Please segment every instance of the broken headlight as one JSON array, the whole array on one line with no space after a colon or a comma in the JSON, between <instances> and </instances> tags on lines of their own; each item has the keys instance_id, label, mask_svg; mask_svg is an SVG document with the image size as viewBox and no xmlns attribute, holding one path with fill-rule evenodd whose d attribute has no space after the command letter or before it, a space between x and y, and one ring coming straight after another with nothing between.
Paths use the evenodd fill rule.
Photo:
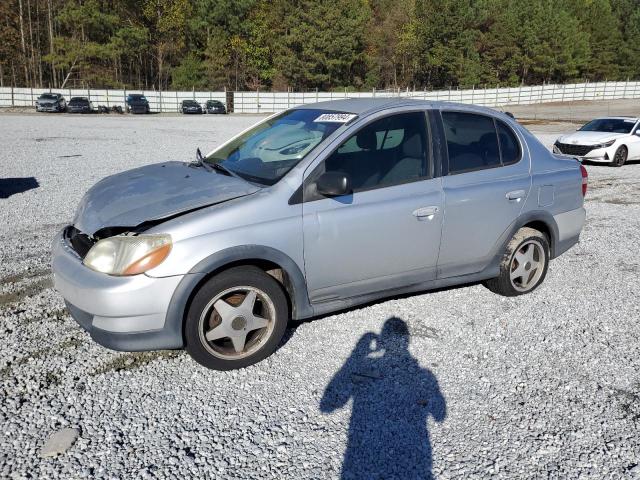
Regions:
<instances>
[{"instance_id":1,"label":"broken headlight","mask_svg":"<svg viewBox=\"0 0 640 480\"><path fill-rule=\"evenodd\" d=\"M164 234L157 235L146 235L128 236L122 235L111 237L98 241L89 251L83 261L84 265L93 270L111 275L124 276L141 274L157 266L164 261L170 252L172 247L171 236Z\"/></svg>"}]
</instances>

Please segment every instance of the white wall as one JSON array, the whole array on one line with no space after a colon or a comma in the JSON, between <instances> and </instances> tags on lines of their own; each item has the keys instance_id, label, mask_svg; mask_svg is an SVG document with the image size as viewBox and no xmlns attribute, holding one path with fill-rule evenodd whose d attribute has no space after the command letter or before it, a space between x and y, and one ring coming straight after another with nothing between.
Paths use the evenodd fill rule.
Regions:
<instances>
[{"instance_id":1,"label":"white wall","mask_svg":"<svg viewBox=\"0 0 640 480\"><path fill-rule=\"evenodd\" d=\"M225 102L225 92L185 92L167 91L117 90L71 89L38 89L5 87L0 89L0 107L24 107L35 106L35 102L39 95L46 92L60 93L69 101L71 97L78 96L87 97L93 102L94 106L103 105L108 107L119 106L124 108L126 96L131 93L144 94L149 102L151 111L158 112L178 112L182 99L194 99L203 104L209 99Z\"/></svg>"},{"instance_id":2,"label":"white wall","mask_svg":"<svg viewBox=\"0 0 640 480\"><path fill-rule=\"evenodd\" d=\"M406 97L419 99L447 101L478 104L492 107L512 105L526 105L553 102L562 102L586 100L608 100L628 98L640 98L640 82L601 82L560 85L551 85L480 89L424 91L404 91L330 92L234 92L234 112L239 113L269 113L283 110L297 105L335 99L383 97ZM86 96L96 105L114 106L119 105L123 107L126 95L130 93L142 93L148 98L152 112L178 112L182 99L194 99L202 104L210 99L218 100L226 104L226 92L195 92L119 90L39 89L2 87L0 91L0 107L33 107L38 96L42 93L51 91L61 93L69 100L72 96Z\"/></svg>"}]
</instances>

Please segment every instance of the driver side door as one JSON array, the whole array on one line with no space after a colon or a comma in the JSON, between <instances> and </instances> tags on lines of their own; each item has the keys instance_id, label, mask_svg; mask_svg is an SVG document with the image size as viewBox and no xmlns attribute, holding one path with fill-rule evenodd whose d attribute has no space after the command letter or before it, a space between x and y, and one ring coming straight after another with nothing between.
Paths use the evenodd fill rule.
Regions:
<instances>
[{"instance_id":1,"label":"driver side door","mask_svg":"<svg viewBox=\"0 0 640 480\"><path fill-rule=\"evenodd\" d=\"M312 303L342 299L370 293L379 292L434 279L436 274L442 222L442 190L440 177L435 179L427 117L424 111L393 114L370 122L348 138L310 173L305 180L303 207L304 258L309 296ZM314 182L325 172L339 172L350 177L353 192L342 196L328 197L319 194L314 188Z\"/></svg>"}]
</instances>

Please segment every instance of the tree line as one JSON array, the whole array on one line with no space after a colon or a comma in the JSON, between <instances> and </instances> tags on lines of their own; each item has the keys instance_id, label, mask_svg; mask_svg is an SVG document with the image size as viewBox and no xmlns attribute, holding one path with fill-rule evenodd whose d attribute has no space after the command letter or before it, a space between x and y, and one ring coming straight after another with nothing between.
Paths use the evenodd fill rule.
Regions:
<instances>
[{"instance_id":1,"label":"tree line","mask_svg":"<svg viewBox=\"0 0 640 480\"><path fill-rule=\"evenodd\" d=\"M161 89L312 90L468 87L475 85L511 85L582 80L622 80L640 76L640 0L138 0L1 0L0 11L0 84L17 86Z\"/></svg>"}]
</instances>

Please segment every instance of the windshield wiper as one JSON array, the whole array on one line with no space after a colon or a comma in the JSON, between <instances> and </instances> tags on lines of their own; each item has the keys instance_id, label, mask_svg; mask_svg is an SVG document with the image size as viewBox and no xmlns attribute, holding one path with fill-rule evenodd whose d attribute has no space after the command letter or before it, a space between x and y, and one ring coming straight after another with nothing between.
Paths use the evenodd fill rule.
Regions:
<instances>
[{"instance_id":1,"label":"windshield wiper","mask_svg":"<svg viewBox=\"0 0 640 480\"><path fill-rule=\"evenodd\" d=\"M204 164L209 166L209 167L214 169L219 172L220 172L229 176L234 176L231 170L219 163L212 163L204 162Z\"/></svg>"},{"instance_id":2,"label":"windshield wiper","mask_svg":"<svg viewBox=\"0 0 640 480\"><path fill-rule=\"evenodd\" d=\"M199 147L198 147L196 151L196 159L192 162L188 163L190 167L203 167L208 170L211 169L204 163L204 158Z\"/></svg>"}]
</instances>

